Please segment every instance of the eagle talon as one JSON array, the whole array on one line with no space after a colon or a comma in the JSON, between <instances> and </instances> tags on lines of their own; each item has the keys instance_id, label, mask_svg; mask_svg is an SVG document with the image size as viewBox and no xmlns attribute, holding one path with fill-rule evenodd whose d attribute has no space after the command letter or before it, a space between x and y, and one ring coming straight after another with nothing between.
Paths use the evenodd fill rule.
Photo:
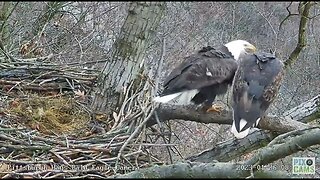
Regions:
<instances>
[{"instance_id":1,"label":"eagle talon","mask_svg":"<svg viewBox=\"0 0 320 180\"><path fill-rule=\"evenodd\" d=\"M206 112L216 112L220 114L221 114L221 113L223 109L224 108L220 105L213 104L211 107L206 110Z\"/></svg>"}]
</instances>

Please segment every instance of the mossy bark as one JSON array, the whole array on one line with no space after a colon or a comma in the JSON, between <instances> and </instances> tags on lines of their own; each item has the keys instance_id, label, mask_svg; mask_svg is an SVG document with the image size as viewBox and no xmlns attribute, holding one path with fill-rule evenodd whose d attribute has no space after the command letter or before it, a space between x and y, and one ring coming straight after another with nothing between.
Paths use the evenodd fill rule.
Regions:
<instances>
[{"instance_id":1,"label":"mossy bark","mask_svg":"<svg viewBox=\"0 0 320 180\"><path fill-rule=\"evenodd\" d=\"M121 30L120 34L113 47L111 53L111 58L106 64L99 79L98 88L96 92L93 104L93 109L97 112L101 112L109 114L116 110L117 113L117 106L122 103L122 95L124 92L133 81L139 77L138 74L143 72L143 60L145 56L145 52L152 34L158 26L164 11L164 2L134 2L130 4L127 17Z\"/></svg>"},{"instance_id":2,"label":"mossy bark","mask_svg":"<svg viewBox=\"0 0 320 180\"><path fill-rule=\"evenodd\" d=\"M299 7L299 12L303 12L299 15L301 16L300 21L298 38L298 42L296 47L290 55L288 59L284 62L285 66L285 68L287 68L294 64L298 58L300 54L300 53L307 44L306 31L309 14L309 12L314 3L308 1L306 2L302 2L301 9Z\"/></svg>"},{"instance_id":3,"label":"mossy bark","mask_svg":"<svg viewBox=\"0 0 320 180\"><path fill-rule=\"evenodd\" d=\"M285 166L279 167L269 164L275 161L304 150L311 146L320 144L320 128L309 129L301 130L300 134L297 135L292 138L281 143L267 146L261 149L248 160L244 162L234 163L229 162L224 163L222 162L210 163L188 162L187 163L181 162L169 165L165 165L159 166L155 165L151 167L139 169L126 174L113 176L112 178L227 178L268 177L298 177L285 171L288 170Z\"/></svg>"}]
</instances>

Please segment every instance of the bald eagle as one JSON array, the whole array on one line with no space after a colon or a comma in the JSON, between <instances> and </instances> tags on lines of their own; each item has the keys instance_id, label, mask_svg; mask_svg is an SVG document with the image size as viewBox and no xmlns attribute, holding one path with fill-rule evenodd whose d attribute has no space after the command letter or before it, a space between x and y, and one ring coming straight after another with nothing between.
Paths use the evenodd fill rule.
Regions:
<instances>
[{"instance_id":1,"label":"bald eagle","mask_svg":"<svg viewBox=\"0 0 320 180\"><path fill-rule=\"evenodd\" d=\"M205 109L213 111L219 111L219 107L211 106L217 95L221 95L226 93L228 86L232 84L232 81L238 65L236 61L242 53L253 53L256 49L253 45L246 41L242 40L235 40L216 48L209 46L203 48L196 53L186 57L180 65L173 69L164 82L164 89L161 95L154 98L154 101L164 103L168 103L180 105L194 104L198 105L202 105Z\"/></svg>"},{"instance_id":2,"label":"bald eagle","mask_svg":"<svg viewBox=\"0 0 320 180\"><path fill-rule=\"evenodd\" d=\"M284 72L283 67L283 63L271 53L257 52L258 53L249 54L240 56L238 69L235 74L233 82L233 93L232 91L233 98L233 123L230 131L238 138L243 138L247 136L251 127L256 127L268 108L275 98L278 93Z\"/></svg>"}]
</instances>

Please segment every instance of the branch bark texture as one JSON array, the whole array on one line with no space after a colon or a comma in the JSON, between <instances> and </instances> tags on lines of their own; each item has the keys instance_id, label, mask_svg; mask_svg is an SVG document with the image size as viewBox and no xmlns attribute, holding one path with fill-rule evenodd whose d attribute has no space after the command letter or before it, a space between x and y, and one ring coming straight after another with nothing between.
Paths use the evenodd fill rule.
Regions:
<instances>
[{"instance_id":1,"label":"branch bark texture","mask_svg":"<svg viewBox=\"0 0 320 180\"><path fill-rule=\"evenodd\" d=\"M240 139L232 138L223 142L213 145L213 147L200 153L190 157L186 160L201 162L211 162L215 160L225 162L229 161L241 155L264 146L279 134L297 130L305 129L310 127L309 125L298 121L303 121L306 119L314 118L319 111L320 94L313 98L297 106L284 113L282 117L268 116L260 121L259 128L262 129L251 132L246 138ZM158 115L160 120L176 119L183 118L186 120L205 123L231 124L232 120L231 112L225 110L220 114L206 113L202 113L190 107L175 107L173 108L167 105L159 107ZM274 132L276 133L269 133Z\"/></svg>"},{"instance_id":2,"label":"branch bark texture","mask_svg":"<svg viewBox=\"0 0 320 180\"><path fill-rule=\"evenodd\" d=\"M220 162L216 163L205 163L193 162L184 163L180 162L172 165L155 166L149 167L151 168L140 169L127 174L114 176L113 178L196 178L243 178L251 176L256 177L294 177L279 168L275 167L271 169L267 167L261 166L263 165L271 163L278 159L279 159L305 149L308 147L315 145L320 144L320 128L313 128L302 130L300 134L290 140L280 144L276 144L262 148L259 152L246 162L236 163L224 163Z\"/></svg>"}]
</instances>

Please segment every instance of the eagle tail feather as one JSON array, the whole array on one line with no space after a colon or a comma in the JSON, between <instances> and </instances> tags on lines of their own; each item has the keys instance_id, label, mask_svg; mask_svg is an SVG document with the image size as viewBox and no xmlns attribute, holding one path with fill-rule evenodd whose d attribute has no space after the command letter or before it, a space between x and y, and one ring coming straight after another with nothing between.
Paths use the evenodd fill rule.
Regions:
<instances>
[{"instance_id":1,"label":"eagle tail feather","mask_svg":"<svg viewBox=\"0 0 320 180\"><path fill-rule=\"evenodd\" d=\"M176 93L163 96L158 96L153 99L155 102L166 103L177 97L183 93L181 92L177 93Z\"/></svg>"},{"instance_id":2,"label":"eagle tail feather","mask_svg":"<svg viewBox=\"0 0 320 180\"><path fill-rule=\"evenodd\" d=\"M241 139L245 137L249 134L250 128L250 127L244 130L241 129L246 125L247 122L245 121L247 120L241 119L239 123L240 123L240 131L239 133L236 127L236 123L234 120L231 128L231 131L237 139Z\"/></svg>"},{"instance_id":3,"label":"eagle tail feather","mask_svg":"<svg viewBox=\"0 0 320 180\"><path fill-rule=\"evenodd\" d=\"M189 90L172 94L167 95L160 97L162 96L158 96L154 98L154 101L162 103L168 103L172 102L173 104L182 105L187 105L192 103L191 101L194 96L198 93L199 93L199 90L195 89L193 90Z\"/></svg>"}]
</instances>

